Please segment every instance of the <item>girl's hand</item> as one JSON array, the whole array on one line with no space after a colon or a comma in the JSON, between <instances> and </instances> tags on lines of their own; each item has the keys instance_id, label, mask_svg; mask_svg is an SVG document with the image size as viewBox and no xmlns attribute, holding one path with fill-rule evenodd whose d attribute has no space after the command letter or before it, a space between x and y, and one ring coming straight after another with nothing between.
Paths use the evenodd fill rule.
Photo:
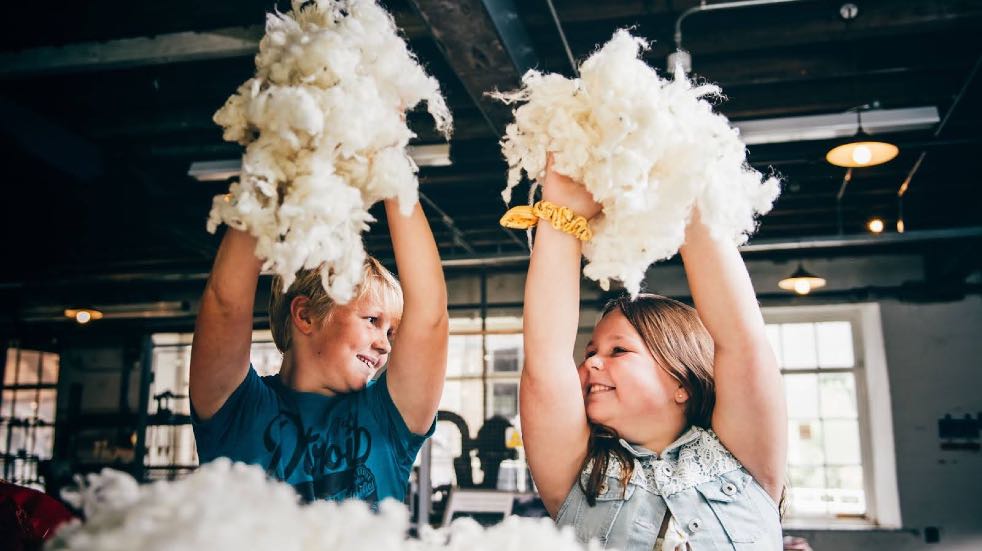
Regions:
<instances>
[{"instance_id":1,"label":"girl's hand","mask_svg":"<svg viewBox=\"0 0 982 551\"><path fill-rule=\"evenodd\" d=\"M544 200L552 202L560 206L569 208L574 214L582 216L589 220L600 212L602 208L600 204L595 201L591 193L586 189L584 185L556 172L552 169L553 165L553 154L549 153L547 158L546 175L542 182L543 189L542 196Z\"/></svg>"}]
</instances>

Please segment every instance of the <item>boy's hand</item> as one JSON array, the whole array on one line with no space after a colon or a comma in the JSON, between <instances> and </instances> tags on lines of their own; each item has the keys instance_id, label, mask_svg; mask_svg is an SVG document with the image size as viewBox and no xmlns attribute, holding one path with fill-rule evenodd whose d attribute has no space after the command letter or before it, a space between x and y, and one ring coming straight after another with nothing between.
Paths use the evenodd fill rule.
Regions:
<instances>
[{"instance_id":1,"label":"boy's hand","mask_svg":"<svg viewBox=\"0 0 982 551\"><path fill-rule=\"evenodd\" d=\"M543 189L542 196L544 200L552 202L560 206L569 208L574 214L582 216L589 220L600 212L602 208L600 204L595 201L592 195L582 183L577 182L566 176L553 171L553 154L549 153L547 158L546 175L542 182Z\"/></svg>"}]
</instances>

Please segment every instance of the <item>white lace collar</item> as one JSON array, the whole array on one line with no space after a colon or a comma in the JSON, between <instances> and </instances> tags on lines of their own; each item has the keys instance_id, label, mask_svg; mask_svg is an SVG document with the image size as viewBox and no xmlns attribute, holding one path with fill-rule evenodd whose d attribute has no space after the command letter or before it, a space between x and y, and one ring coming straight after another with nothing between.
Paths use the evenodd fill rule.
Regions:
<instances>
[{"instance_id":1,"label":"white lace collar","mask_svg":"<svg viewBox=\"0 0 982 551\"><path fill-rule=\"evenodd\" d=\"M680 492L713 479L725 473L743 468L742 466L722 444L713 431L693 426L659 454L639 446L634 446L621 439L621 443L634 457L634 470L630 482L644 487L655 495L666 496ZM620 461L613 459L607 463L606 475L620 479L623 473ZM587 476L592 470L588 464L582 475Z\"/></svg>"}]
</instances>

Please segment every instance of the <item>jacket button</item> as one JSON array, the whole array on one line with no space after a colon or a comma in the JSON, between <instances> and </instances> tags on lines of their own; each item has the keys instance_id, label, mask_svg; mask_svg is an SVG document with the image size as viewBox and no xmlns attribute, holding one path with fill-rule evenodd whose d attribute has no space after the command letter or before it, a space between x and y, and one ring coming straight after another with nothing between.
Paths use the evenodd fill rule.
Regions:
<instances>
[{"instance_id":1,"label":"jacket button","mask_svg":"<svg viewBox=\"0 0 982 551\"><path fill-rule=\"evenodd\" d=\"M695 519L691 521L690 521L687 526L690 533L694 533L701 529L701 523L699 519Z\"/></svg>"},{"instance_id":2,"label":"jacket button","mask_svg":"<svg viewBox=\"0 0 982 551\"><path fill-rule=\"evenodd\" d=\"M671 470L670 466L666 464L662 466L660 470L663 475L667 476L671 476L672 471Z\"/></svg>"},{"instance_id":3,"label":"jacket button","mask_svg":"<svg viewBox=\"0 0 982 551\"><path fill-rule=\"evenodd\" d=\"M731 483L727 483L722 487L722 491L725 495L730 496L734 495L736 492L736 487L735 485Z\"/></svg>"},{"instance_id":4,"label":"jacket button","mask_svg":"<svg viewBox=\"0 0 982 551\"><path fill-rule=\"evenodd\" d=\"M608 491L608 484L605 482L603 482L599 485L598 490L598 495L605 495Z\"/></svg>"}]
</instances>

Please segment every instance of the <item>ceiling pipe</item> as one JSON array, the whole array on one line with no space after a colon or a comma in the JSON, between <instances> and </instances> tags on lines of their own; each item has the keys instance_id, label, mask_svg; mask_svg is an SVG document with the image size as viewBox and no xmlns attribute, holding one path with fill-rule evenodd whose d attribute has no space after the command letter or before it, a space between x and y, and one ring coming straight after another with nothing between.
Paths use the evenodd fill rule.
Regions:
<instances>
[{"instance_id":1,"label":"ceiling pipe","mask_svg":"<svg viewBox=\"0 0 982 551\"><path fill-rule=\"evenodd\" d=\"M718 4L706 4L704 0L700 4L684 11L675 21L674 41L676 48L676 52L670 55L668 61L668 71L674 73L676 65L681 65L685 74L691 71L691 56L682 47L682 23L689 17L698 13L759 6L793 3L815 0L750 0L716 3Z\"/></svg>"},{"instance_id":2,"label":"ceiling pipe","mask_svg":"<svg viewBox=\"0 0 982 551\"><path fill-rule=\"evenodd\" d=\"M921 242L982 238L982 225L960 228L909 231L905 233L886 233L878 235L861 234L802 237L794 240L779 239L775 240L761 240L739 247L742 253L759 253L867 247L889 245L903 245ZM139 272L133 273L80 275L69 278L38 280L31 283L33 287L96 283L123 284L139 282L170 282L206 280L210 273L202 271L186 273L162 272ZM528 254L494 255L444 258L440 261L444 268L489 267L527 262ZM25 282L0 282L0 291L26 287ZM391 265L391 259L379 259Z\"/></svg>"},{"instance_id":3,"label":"ceiling pipe","mask_svg":"<svg viewBox=\"0 0 982 551\"><path fill-rule=\"evenodd\" d=\"M914 231L900 234L893 233L876 235L862 234L806 237L795 240L761 240L739 247L740 253L756 253L798 251L826 249L855 248L874 246L908 244L920 242L976 238L982 238L982 225L964 228ZM464 258L444 258L441 264L446 268L486 267L528 262L528 255L514 254Z\"/></svg>"}]
</instances>

